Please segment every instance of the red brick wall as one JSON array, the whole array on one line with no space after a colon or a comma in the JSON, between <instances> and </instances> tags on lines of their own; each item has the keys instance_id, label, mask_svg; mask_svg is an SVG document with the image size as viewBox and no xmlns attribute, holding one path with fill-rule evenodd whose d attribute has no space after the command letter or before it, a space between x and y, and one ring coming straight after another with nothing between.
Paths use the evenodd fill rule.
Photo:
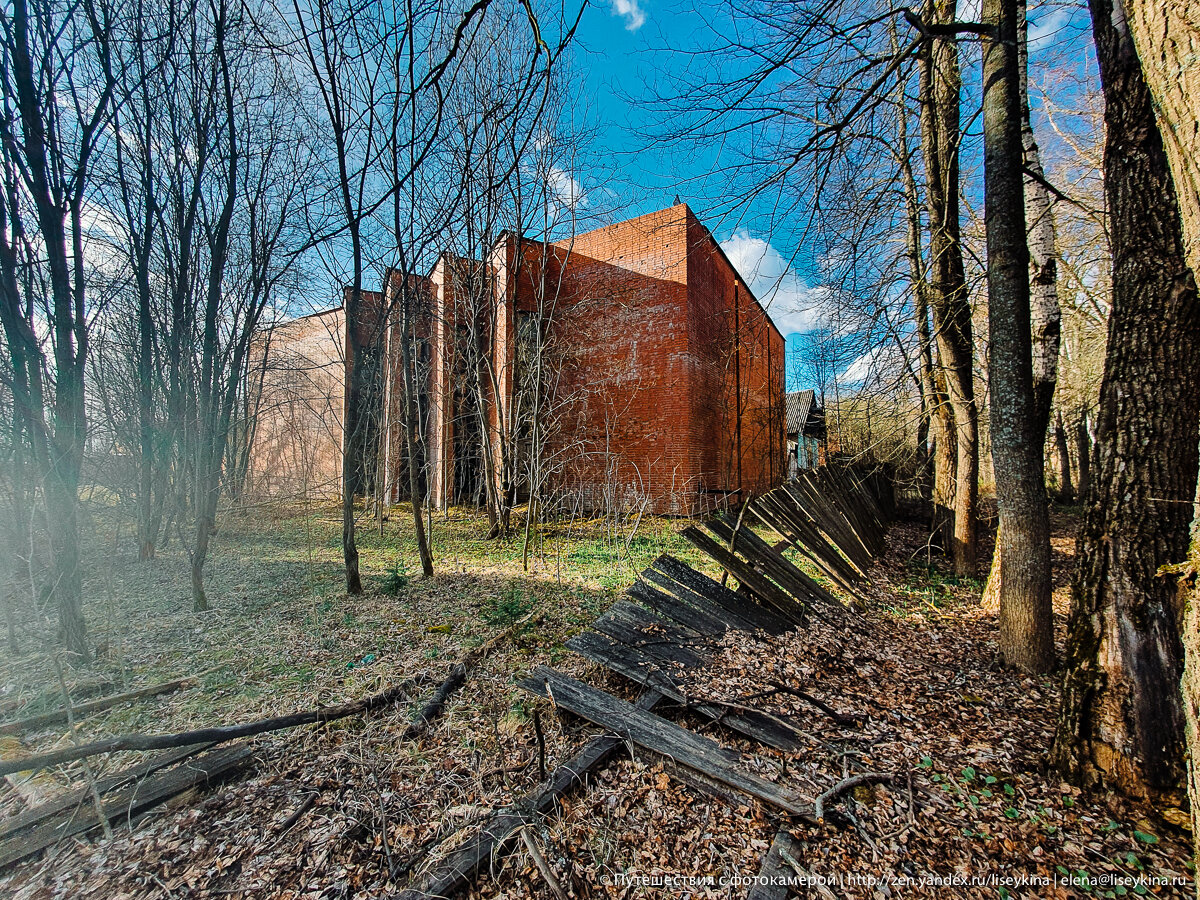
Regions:
<instances>
[{"instance_id":1,"label":"red brick wall","mask_svg":"<svg viewBox=\"0 0 1200 900\"><path fill-rule=\"evenodd\" d=\"M258 360L265 351L267 357L247 478L247 491L262 496L302 496L335 497L339 495L342 459L342 416L346 368L344 318L342 307L287 322L259 335L254 352Z\"/></svg>"},{"instance_id":2,"label":"red brick wall","mask_svg":"<svg viewBox=\"0 0 1200 900\"><path fill-rule=\"evenodd\" d=\"M648 497L655 512L692 513L738 490L737 387L741 371L741 488L760 492L778 481L782 472L783 340L744 285L739 290L738 316L733 317L736 274L704 226L682 205L594 231L558 245L567 254L554 336L562 352L562 378L557 398L560 411L553 452L572 462L563 472L564 488L582 489L591 503Z\"/></svg>"},{"instance_id":3,"label":"red brick wall","mask_svg":"<svg viewBox=\"0 0 1200 900\"><path fill-rule=\"evenodd\" d=\"M454 451L455 325L462 315L481 315L497 324L492 337L493 366L502 395L489 411L493 436L511 427L508 396L514 388L515 314L540 310L553 316L549 334L545 464L554 474L553 487L580 497L592 509L649 502L650 512L690 513L770 487L783 478L783 341L705 227L684 204L593 231L553 246L507 238L497 245L488 262L495 280L495 309L464 311L453 287L453 266L464 262L443 256L424 283L430 303L419 330L430 342L428 433L429 486L437 505L450 501ZM393 424L384 430L380 446L389 483L399 475L402 450L397 319L389 321L387 350L390 366L383 403ZM339 431L335 442L323 441L319 453L322 478L335 481L341 446ZM346 337L339 321L312 356L332 360ZM388 298L365 297L371 334L399 285L389 284ZM344 369L327 386L339 426ZM302 344L302 325L289 325ZM265 388L279 396L284 388L276 383ZM267 452L277 461L285 447ZM282 441L279 427L269 431Z\"/></svg>"},{"instance_id":4,"label":"red brick wall","mask_svg":"<svg viewBox=\"0 0 1200 900\"><path fill-rule=\"evenodd\" d=\"M706 489L717 499L725 492L735 497L762 493L782 480L784 473L783 395L784 389L784 340L707 229L688 211L689 328L695 357L692 398L700 472L704 473Z\"/></svg>"},{"instance_id":5,"label":"red brick wall","mask_svg":"<svg viewBox=\"0 0 1200 900\"><path fill-rule=\"evenodd\" d=\"M653 510L681 513L689 508L694 472L688 456L691 429L688 384L686 228L679 209L666 210L594 231L558 245L567 255L552 335L560 378L552 403L556 414L550 456L563 461L562 488L582 492L585 503L595 508L651 500Z\"/></svg>"}]
</instances>

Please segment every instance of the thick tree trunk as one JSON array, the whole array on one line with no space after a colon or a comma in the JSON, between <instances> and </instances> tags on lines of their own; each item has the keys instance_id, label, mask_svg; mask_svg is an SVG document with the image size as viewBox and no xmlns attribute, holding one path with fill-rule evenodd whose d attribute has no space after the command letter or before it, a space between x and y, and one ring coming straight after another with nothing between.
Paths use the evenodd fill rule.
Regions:
<instances>
[{"instance_id":1,"label":"thick tree trunk","mask_svg":"<svg viewBox=\"0 0 1200 900\"><path fill-rule=\"evenodd\" d=\"M1197 481L1200 410L1200 296L1186 260L1179 208L1149 92L1122 13L1113 0L1090 0L1098 60L1106 101L1105 185L1111 220L1113 298L1098 416L1095 466L1075 572L1062 705L1052 757L1067 778L1080 783L1102 782L1136 796L1152 796L1181 789L1184 783L1184 717L1179 686L1184 665L1175 579L1159 571L1186 558Z\"/></svg>"},{"instance_id":2,"label":"thick tree trunk","mask_svg":"<svg viewBox=\"0 0 1200 900\"><path fill-rule=\"evenodd\" d=\"M1048 428L1057 377L1057 365L1061 336L1061 312L1057 291L1057 247L1052 205L1046 186L1038 148L1032 128L1028 96L1028 70L1026 0L1017 0L1019 85L1020 89L1022 158L1026 171L1024 179L1025 214L1030 265L1029 293L1032 349L1032 372L1034 416L1032 430L1040 435L1043 442ZM981 604L984 609L994 611L1000 610L1002 558L1004 544L998 533L988 578Z\"/></svg>"},{"instance_id":3,"label":"thick tree trunk","mask_svg":"<svg viewBox=\"0 0 1200 900\"><path fill-rule=\"evenodd\" d=\"M1153 99L1166 157L1170 166L1182 220L1186 258L1193 273L1200 271L1200 111L1195 102L1200 93L1200 67L1197 63L1197 48L1200 43L1200 3L1195 0L1127 0L1129 26L1141 61L1142 71ZM1200 854L1200 732L1200 599L1194 587L1184 627L1185 667L1183 686L1190 758L1188 784L1196 852ZM1193 547L1193 561L1199 556Z\"/></svg>"},{"instance_id":4,"label":"thick tree trunk","mask_svg":"<svg viewBox=\"0 0 1200 900\"><path fill-rule=\"evenodd\" d=\"M988 368L991 409L990 425L1000 525L997 537L999 564L1000 653L1006 662L1028 672L1047 672L1054 660L1048 516L1044 479L1044 424L1039 433L1034 392L1029 285L1029 269L1022 169L1021 116L1018 56L1018 0L983 0L983 22L996 31L983 42L983 101L990 359Z\"/></svg>"},{"instance_id":5,"label":"thick tree trunk","mask_svg":"<svg viewBox=\"0 0 1200 900\"><path fill-rule=\"evenodd\" d=\"M1144 78L1152 96L1165 153L1171 170L1182 221L1186 257L1193 272L1200 271L1200 117L1197 99L1200 95L1200 67L1196 55L1200 47L1200 0L1125 0L1126 17L1141 63Z\"/></svg>"},{"instance_id":6,"label":"thick tree trunk","mask_svg":"<svg viewBox=\"0 0 1200 900\"><path fill-rule=\"evenodd\" d=\"M949 549L957 575L972 576L976 573L978 482L978 412L974 393L971 309L967 290L960 237L959 210L960 77L957 45L953 39L929 37L924 41L920 82L922 139L925 160L930 238L929 288L938 355L953 421L955 457L953 502L954 518ZM956 19L956 0L928 0L925 19L932 24L950 24ZM943 449L936 459L944 465L934 482L949 486L944 464L950 441L940 440Z\"/></svg>"},{"instance_id":7,"label":"thick tree trunk","mask_svg":"<svg viewBox=\"0 0 1200 900\"><path fill-rule=\"evenodd\" d=\"M1074 487L1072 481L1070 456L1068 436L1062 420L1061 411L1056 416L1054 433L1059 473L1058 497L1061 502L1070 503L1074 500Z\"/></svg>"}]
</instances>

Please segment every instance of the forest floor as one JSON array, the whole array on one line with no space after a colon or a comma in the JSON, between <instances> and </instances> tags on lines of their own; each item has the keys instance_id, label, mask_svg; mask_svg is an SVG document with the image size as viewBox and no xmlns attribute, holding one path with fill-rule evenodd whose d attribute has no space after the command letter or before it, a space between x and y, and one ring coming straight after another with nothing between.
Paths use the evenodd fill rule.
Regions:
<instances>
[{"instance_id":1,"label":"forest floor","mask_svg":"<svg viewBox=\"0 0 1200 900\"><path fill-rule=\"evenodd\" d=\"M359 531L366 594L347 598L340 584L340 521L332 507L255 510L223 520L208 574L213 611L192 614L184 556L170 547L149 563L138 562L113 524L96 518L87 612L100 658L73 678L110 677L116 686L134 687L204 671L200 685L84 719L79 738L130 732L163 732L252 719L360 698L413 676L428 676L408 707L257 738L254 767L220 786L180 798L108 839L70 840L0 876L0 894L23 898L74 897L383 897L427 865L438 842L465 838L480 819L536 786L540 776L532 714L537 704L513 682L541 662L628 698L632 687L563 648L562 642L594 620L661 551L705 568L677 535L683 524L662 519L556 526L534 542L525 574L520 539L486 541L482 517L459 510L434 522L438 575L413 578L416 554L404 516ZM828 884L798 892L799 897L1182 897L1191 895L1190 836L1172 824L1179 812L1069 788L1044 765L1058 700L1057 679L1022 677L997 663L995 615L979 608L980 582L947 576L939 558L927 556L918 526L900 523L873 572L862 628L835 630L820 624L776 638L731 633L701 679L706 695L737 701L779 679L798 686L863 723L848 729L778 695L768 710L799 722L810 744L787 755L687 722L745 755L750 770L813 797L850 775L867 770L893 775L893 782L848 793L822 829L796 827L797 865ZM574 897L742 897L780 825L771 810L752 802L725 804L673 780L659 761L635 748L574 794L532 834L551 870ZM399 739L410 715L460 655L532 611L534 620L483 662L429 730L413 742ZM54 667L46 653L0 654L0 701L22 703L13 718L56 706ZM553 897L523 846L474 880L470 897ZM570 757L597 730L541 707L548 769ZM1056 621L1061 646L1077 517L1070 510L1055 512ZM46 749L62 738L62 728L31 736L22 750ZM21 799L0 784L0 817L20 810ZM131 765L137 754L117 754L103 763L108 771ZM61 786L82 776L76 766L53 773Z\"/></svg>"}]
</instances>

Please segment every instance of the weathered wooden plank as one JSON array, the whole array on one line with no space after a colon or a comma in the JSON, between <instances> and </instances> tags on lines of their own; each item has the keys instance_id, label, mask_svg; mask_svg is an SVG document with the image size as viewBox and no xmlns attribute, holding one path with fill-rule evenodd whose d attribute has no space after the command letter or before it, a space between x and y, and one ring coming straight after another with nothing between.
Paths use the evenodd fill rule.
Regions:
<instances>
[{"instance_id":1,"label":"weathered wooden plank","mask_svg":"<svg viewBox=\"0 0 1200 900\"><path fill-rule=\"evenodd\" d=\"M750 529L745 527L738 529L727 517L719 516L705 523L715 536L728 545L732 544L735 553L740 553L743 558L759 567L774 581L799 601L836 614L843 612L844 608L840 601L822 586L784 557Z\"/></svg>"},{"instance_id":2,"label":"weathered wooden plank","mask_svg":"<svg viewBox=\"0 0 1200 900\"><path fill-rule=\"evenodd\" d=\"M616 601L604 614L627 624L632 628L644 632L648 640L660 640L664 638L702 653L711 643L706 637L690 628L660 617L642 606L626 601Z\"/></svg>"},{"instance_id":3,"label":"weathered wooden plank","mask_svg":"<svg viewBox=\"0 0 1200 900\"><path fill-rule=\"evenodd\" d=\"M872 558L870 552L855 534L843 515L825 498L814 484L805 478L783 485L784 490L791 494L795 500L813 519L821 530L858 569L865 573L870 569Z\"/></svg>"},{"instance_id":4,"label":"weathered wooden plank","mask_svg":"<svg viewBox=\"0 0 1200 900\"><path fill-rule=\"evenodd\" d=\"M754 619L739 615L726 606L702 595L657 568L657 560L653 567L647 569L641 574L643 579L682 602L701 610L728 624L729 628L752 633L760 629L767 630ZM745 604L745 599L738 598L740 603Z\"/></svg>"},{"instance_id":5,"label":"weathered wooden plank","mask_svg":"<svg viewBox=\"0 0 1200 900\"><path fill-rule=\"evenodd\" d=\"M862 493L857 484L848 480L838 471L830 467L826 467L821 471L820 488L823 496L829 499L835 505L870 552L873 558L882 552L884 528L882 524L876 522L868 507L870 502Z\"/></svg>"},{"instance_id":6,"label":"weathered wooden plank","mask_svg":"<svg viewBox=\"0 0 1200 900\"><path fill-rule=\"evenodd\" d=\"M707 577L665 553L654 562L653 567L686 588L700 594L745 621L749 622L753 628L760 628L771 634L780 634L791 629L792 623L777 613L746 597L738 594L716 581Z\"/></svg>"},{"instance_id":7,"label":"weathered wooden plank","mask_svg":"<svg viewBox=\"0 0 1200 900\"><path fill-rule=\"evenodd\" d=\"M683 700L683 678L678 670L665 668L655 659L640 651L601 633L593 632L584 632L567 640L564 646L647 688L655 690L667 697L676 700Z\"/></svg>"},{"instance_id":8,"label":"weathered wooden plank","mask_svg":"<svg viewBox=\"0 0 1200 900\"><path fill-rule=\"evenodd\" d=\"M798 550L803 553L836 582L853 594L857 583L865 580L865 575L822 533L817 525L799 505L792 495L779 488L753 502L751 512L765 523L787 537Z\"/></svg>"},{"instance_id":9,"label":"weathered wooden plank","mask_svg":"<svg viewBox=\"0 0 1200 900\"><path fill-rule=\"evenodd\" d=\"M677 762L793 815L812 820L812 808L797 796L780 786L738 768L739 756L708 738L701 736L544 666L538 666L531 678L519 682L520 687L543 697L551 697L555 704L614 732L639 745L668 756Z\"/></svg>"},{"instance_id":10,"label":"weathered wooden plank","mask_svg":"<svg viewBox=\"0 0 1200 900\"><path fill-rule=\"evenodd\" d=\"M857 537L841 512L832 504L812 478L805 476L783 487L814 521L824 534L864 573L869 569L871 560L870 552Z\"/></svg>"},{"instance_id":11,"label":"weathered wooden plank","mask_svg":"<svg viewBox=\"0 0 1200 900\"><path fill-rule=\"evenodd\" d=\"M632 648L637 648L660 664L667 667L680 666L687 668L696 668L704 664L705 658L698 652L673 641L667 637L647 633L611 611L592 624L596 630Z\"/></svg>"},{"instance_id":12,"label":"weathered wooden plank","mask_svg":"<svg viewBox=\"0 0 1200 900\"><path fill-rule=\"evenodd\" d=\"M114 793L103 804L104 815L111 822L133 817L184 791L220 777L248 763L253 751L250 745L243 743L196 757ZM94 808L83 807L77 811L69 810L17 834L0 846L0 870L53 845L64 838L85 832L100 825L100 819Z\"/></svg>"},{"instance_id":13,"label":"weathered wooden plank","mask_svg":"<svg viewBox=\"0 0 1200 900\"><path fill-rule=\"evenodd\" d=\"M685 682L658 666L656 661L627 646L611 640L604 635L586 632L567 641L566 646L638 684L657 690L669 700L704 718L708 719L744 736L779 750L789 751L797 749L800 745L798 733L771 717L751 709L737 710L723 705L687 697Z\"/></svg>"},{"instance_id":14,"label":"weathered wooden plank","mask_svg":"<svg viewBox=\"0 0 1200 900\"><path fill-rule=\"evenodd\" d=\"M840 482L844 494L853 500L853 511L862 522L865 529L870 529L878 538L879 551L883 549L883 538L887 530L887 518L879 506L873 493L863 478L851 470L845 470L840 472L833 472L833 476Z\"/></svg>"},{"instance_id":15,"label":"weathered wooden plank","mask_svg":"<svg viewBox=\"0 0 1200 900\"><path fill-rule=\"evenodd\" d=\"M785 900L791 892L790 885L798 880L799 875L784 858L785 855L795 858L799 849L795 840L788 832L780 830L776 835L767 854L764 858L758 874L758 880L747 895L746 900Z\"/></svg>"},{"instance_id":16,"label":"weathered wooden plank","mask_svg":"<svg viewBox=\"0 0 1200 900\"><path fill-rule=\"evenodd\" d=\"M782 589L763 574L731 553L709 535L694 527L690 527L681 532L682 536L708 555L738 580L741 586L763 605L794 625L803 625L803 608Z\"/></svg>"},{"instance_id":17,"label":"weathered wooden plank","mask_svg":"<svg viewBox=\"0 0 1200 900\"><path fill-rule=\"evenodd\" d=\"M602 766L617 751L626 745L620 736L605 734L591 740L572 759L556 768L546 782L488 820L477 834L434 866L415 886L408 887L398 895L397 900L426 900L449 897L495 855L511 843L520 827L534 824L554 809L560 797L585 780L589 774ZM634 708L648 711L662 700L662 695L650 690L634 704Z\"/></svg>"},{"instance_id":18,"label":"weathered wooden plank","mask_svg":"<svg viewBox=\"0 0 1200 900\"><path fill-rule=\"evenodd\" d=\"M752 505L751 512L757 519L783 535L788 544L806 557L828 577L852 595L856 589L856 584L862 577L848 560L838 551L828 543L815 527L807 530L797 526L791 519L785 518L777 506L775 498L763 497Z\"/></svg>"},{"instance_id":19,"label":"weathered wooden plank","mask_svg":"<svg viewBox=\"0 0 1200 900\"><path fill-rule=\"evenodd\" d=\"M711 637L723 636L733 626L652 586L645 581L639 580L629 587L626 592L630 596L647 605L663 616L688 627L701 634Z\"/></svg>"},{"instance_id":20,"label":"weathered wooden plank","mask_svg":"<svg viewBox=\"0 0 1200 900\"><path fill-rule=\"evenodd\" d=\"M855 533L873 557L878 555L882 549L882 530L865 511L866 500L852 491L837 473L827 469L821 484L822 495L828 498L845 518Z\"/></svg>"},{"instance_id":21,"label":"weathered wooden plank","mask_svg":"<svg viewBox=\"0 0 1200 900\"><path fill-rule=\"evenodd\" d=\"M85 787L69 791L36 807L22 812L0 823L0 841L67 810L72 810L93 802L90 788ZM211 742L187 746L158 754L118 773L98 779L96 783L97 792L102 795L152 773L168 767L213 746Z\"/></svg>"}]
</instances>

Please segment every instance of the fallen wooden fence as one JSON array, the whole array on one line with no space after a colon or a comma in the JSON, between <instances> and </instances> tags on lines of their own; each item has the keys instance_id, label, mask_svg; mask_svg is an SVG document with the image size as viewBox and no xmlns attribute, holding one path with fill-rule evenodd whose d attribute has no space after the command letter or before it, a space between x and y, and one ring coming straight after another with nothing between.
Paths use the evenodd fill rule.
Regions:
<instances>
[{"instance_id":1,"label":"fallen wooden fence","mask_svg":"<svg viewBox=\"0 0 1200 900\"><path fill-rule=\"evenodd\" d=\"M848 609L835 594L784 556L783 548L794 548L854 600L875 558L883 552L891 505L879 497L890 496L877 473L860 474L848 469L825 467L802 472L797 479L749 501L738 519L719 512L701 525L687 528L682 535L739 582L739 590L792 623L802 623L805 613L836 621L844 616ZM771 545L751 528L754 523L763 524L784 538L782 547Z\"/></svg>"},{"instance_id":2,"label":"fallen wooden fence","mask_svg":"<svg viewBox=\"0 0 1200 900\"><path fill-rule=\"evenodd\" d=\"M852 591L865 577L873 559L883 551L888 515L877 496L886 486L850 472L819 470L753 501L737 520L722 513L682 533L739 583L735 591L669 555L659 556L626 592L643 606L621 601L565 646L645 689L637 704L628 703L547 667L538 667L519 687L606 730L537 789L486 820L463 846L448 853L398 895L404 900L445 897L462 888L495 855L516 844L524 829L550 814L565 791L582 782L622 746L632 742L663 761L672 775L715 796L750 795L792 819L815 825L822 818L823 806L840 795L846 783L811 801L741 768L738 754L657 714L677 707L763 745L790 752L800 746L800 733L788 720L742 704L701 696L690 685L697 670L709 662L720 640L731 631L744 632L748 641L763 633L777 635L803 625L808 615L841 620L858 614L751 529L754 522L773 528L843 590ZM781 831L764 862L764 872L780 883L755 897L783 897L786 878L800 876L787 831ZM776 690L795 693L843 728L855 728L859 720L810 695L781 685ZM869 774L874 781L888 776Z\"/></svg>"},{"instance_id":3,"label":"fallen wooden fence","mask_svg":"<svg viewBox=\"0 0 1200 900\"><path fill-rule=\"evenodd\" d=\"M690 686L696 672L710 661L721 639L734 630L755 641L805 625L809 616L841 621L858 613L782 553L785 547L795 548L842 590L852 594L883 549L890 514L888 487L878 474L823 468L751 501L737 519L722 513L682 533L738 583L735 591L669 555L660 556L626 592L636 603L618 602L566 646L645 689L637 703L630 704L547 667L538 667L520 687L605 729L534 791L487 819L472 839L446 855L399 895L406 900L447 896L556 807L557 801L630 741L663 758L674 776L717 796L732 797L728 790L751 796L795 820L815 825L828 804L856 779L849 779L812 801L744 770L736 753L655 713L678 707L760 744L789 752L800 746L800 732L785 718L756 709L751 704L705 697ZM105 822L137 815L169 797L248 765L252 751L248 743L214 751L213 744L297 725L327 721L387 706L412 686L408 683L354 703L250 723L169 735L131 735L0 763L0 775L123 749L169 749L165 753L83 789L76 790L0 824L0 868ZM416 737L495 644L524 624L524 620L463 657L403 733ZM791 856L790 839L782 830L764 861L764 872L804 874ZM858 719L800 691L795 692L843 728L854 727ZM783 546L772 545L752 530L756 521L783 536ZM891 776L868 772L855 778L878 782Z\"/></svg>"}]
</instances>

